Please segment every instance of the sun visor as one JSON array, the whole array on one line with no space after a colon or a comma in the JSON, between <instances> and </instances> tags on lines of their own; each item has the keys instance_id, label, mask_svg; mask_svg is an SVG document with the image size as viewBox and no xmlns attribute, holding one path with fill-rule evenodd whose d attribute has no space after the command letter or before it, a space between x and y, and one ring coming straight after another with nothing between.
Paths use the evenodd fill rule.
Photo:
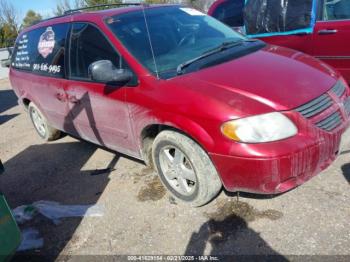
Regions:
<instances>
[{"instance_id":1,"label":"sun visor","mask_svg":"<svg viewBox=\"0 0 350 262\"><path fill-rule=\"evenodd\" d=\"M316 22L317 4L317 0L246 0L244 11L244 25L246 34L250 37L263 37L279 35L288 35L301 33L312 33Z\"/></svg>"}]
</instances>

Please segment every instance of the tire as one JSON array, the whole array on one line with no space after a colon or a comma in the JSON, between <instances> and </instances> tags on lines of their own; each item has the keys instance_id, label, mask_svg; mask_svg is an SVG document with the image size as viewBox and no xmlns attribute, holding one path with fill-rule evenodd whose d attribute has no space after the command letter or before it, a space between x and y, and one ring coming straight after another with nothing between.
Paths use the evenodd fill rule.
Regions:
<instances>
[{"instance_id":1,"label":"tire","mask_svg":"<svg viewBox=\"0 0 350 262\"><path fill-rule=\"evenodd\" d=\"M188 137L178 132L167 130L161 132L155 139L152 150L153 160L161 180L165 187L171 192L173 196L182 201L195 207L203 206L216 197L222 188L222 184L216 169L205 151L194 141Z\"/></svg>"},{"instance_id":2,"label":"tire","mask_svg":"<svg viewBox=\"0 0 350 262\"><path fill-rule=\"evenodd\" d=\"M35 104L31 102L28 107L28 111L29 115L34 127L38 134L43 140L48 141L53 141L59 139L61 135L61 131L58 130L54 128L50 125L45 117L40 110Z\"/></svg>"}]
</instances>

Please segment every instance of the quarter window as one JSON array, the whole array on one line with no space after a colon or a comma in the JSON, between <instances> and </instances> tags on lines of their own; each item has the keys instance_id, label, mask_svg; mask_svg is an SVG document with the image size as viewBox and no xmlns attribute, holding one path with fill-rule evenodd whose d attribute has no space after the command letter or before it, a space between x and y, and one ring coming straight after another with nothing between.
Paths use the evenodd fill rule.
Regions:
<instances>
[{"instance_id":1,"label":"quarter window","mask_svg":"<svg viewBox=\"0 0 350 262\"><path fill-rule=\"evenodd\" d=\"M350 19L350 0L325 0L324 9L324 19L325 21L338 20Z\"/></svg>"},{"instance_id":2,"label":"quarter window","mask_svg":"<svg viewBox=\"0 0 350 262\"><path fill-rule=\"evenodd\" d=\"M89 24L83 23L74 23L72 28L70 48L70 77L75 78L90 80L89 74L88 70L90 65L94 62L101 60L109 60L113 63L116 68L121 68L121 58L104 36L95 26Z\"/></svg>"},{"instance_id":3,"label":"quarter window","mask_svg":"<svg viewBox=\"0 0 350 262\"><path fill-rule=\"evenodd\" d=\"M12 59L12 67L18 69L28 71L46 76L63 77L65 76L65 46L66 38L69 26L68 24L58 24L40 28L21 34L17 40Z\"/></svg>"}]
</instances>

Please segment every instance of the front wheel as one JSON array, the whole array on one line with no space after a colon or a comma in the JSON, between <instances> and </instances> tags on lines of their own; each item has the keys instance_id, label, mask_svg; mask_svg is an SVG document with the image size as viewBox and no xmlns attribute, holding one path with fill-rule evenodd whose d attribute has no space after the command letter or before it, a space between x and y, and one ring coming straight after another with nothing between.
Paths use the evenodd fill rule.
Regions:
<instances>
[{"instance_id":1,"label":"front wheel","mask_svg":"<svg viewBox=\"0 0 350 262\"><path fill-rule=\"evenodd\" d=\"M36 130L40 137L46 141L51 141L56 140L60 137L61 133L60 131L50 126L50 125L42 113L34 103L30 103L28 107L28 109L29 115Z\"/></svg>"},{"instance_id":2,"label":"front wheel","mask_svg":"<svg viewBox=\"0 0 350 262\"><path fill-rule=\"evenodd\" d=\"M178 132L166 130L160 133L155 139L152 152L155 166L163 183L170 192L177 198L194 206L201 206L206 204L214 198L220 191L222 187L221 181L215 168L206 152L194 141L188 137Z\"/></svg>"}]
</instances>

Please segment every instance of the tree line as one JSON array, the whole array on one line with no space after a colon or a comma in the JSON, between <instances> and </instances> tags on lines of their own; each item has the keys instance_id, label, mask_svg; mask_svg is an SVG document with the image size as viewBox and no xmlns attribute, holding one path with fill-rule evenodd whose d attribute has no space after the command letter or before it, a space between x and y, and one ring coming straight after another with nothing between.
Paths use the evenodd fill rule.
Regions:
<instances>
[{"instance_id":1,"label":"tree line","mask_svg":"<svg viewBox=\"0 0 350 262\"><path fill-rule=\"evenodd\" d=\"M0 48L13 46L15 40L17 36L22 29L35 24L39 22L43 19L43 15L32 10L27 11L25 16L22 21L19 21L19 13L14 6L9 0L0 0ZM120 0L57 0L56 6L52 12L53 16L58 16L63 15L65 11L79 8L88 7L105 4L116 4L124 2ZM207 11L208 6L215 0L146 0L142 2L154 4L177 3L187 4L203 11Z\"/></svg>"}]
</instances>

